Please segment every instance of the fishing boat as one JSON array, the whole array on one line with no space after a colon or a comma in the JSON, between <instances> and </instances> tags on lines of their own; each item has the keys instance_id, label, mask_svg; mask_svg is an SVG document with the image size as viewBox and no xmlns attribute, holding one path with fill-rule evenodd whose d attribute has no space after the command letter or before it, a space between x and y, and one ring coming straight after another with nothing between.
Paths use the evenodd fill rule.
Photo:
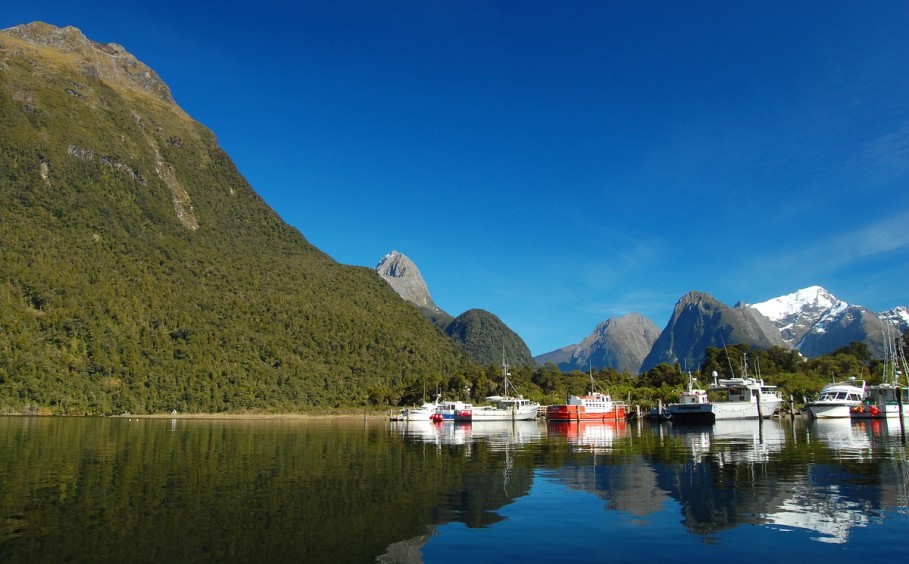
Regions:
<instances>
[{"instance_id":1,"label":"fishing boat","mask_svg":"<svg viewBox=\"0 0 909 564\"><path fill-rule=\"evenodd\" d=\"M566 404L560 405L551 405L546 408L546 419L552 422L577 421L605 421L624 420L626 416L626 407L624 403L613 401L610 394L597 391L591 368L590 376L591 388L589 393L583 396L571 395L567 397Z\"/></svg>"},{"instance_id":2,"label":"fishing boat","mask_svg":"<svg viewBox=\"0 0 909 564\"><path fill-rule=\"evenodd\" d=\"M529 400L518 394L514 396L509 395L510 391L517 393L509 382L508 366L503 354L503 395L486 396L486 401L492 405L474 406L455 412L454 417L455 421L465 422L504 421L519 421L536 419L541 404Z\"/></svg>"},{"instance_id":3,"label":"fishing boat","mask_svg":"<svg viewBox=\"0 0 909 564\"><path fill-rule=\"evenodd\" d=\"M709 401L707 392L699 387L695 378L689 372L688 388L680 393L679 403L670 403L663 411L663 416L675 424L713 424L717 418L713 408L713 404Z\"/></svg>"},{"instance_id":4,"label":"fishing boat","mask_svg":"<svg viewBox=\"0 0 909 564\"><path fill-rule=\"evenodd\" d=\"M848 380L835 382L825 385L816 399L806 402L805 406L810 416L818 419L827 418L849 418L851 409L861 405L867 393L867 388L865 380L858 380L851 376Z\"/></svg>"}]
</instances>

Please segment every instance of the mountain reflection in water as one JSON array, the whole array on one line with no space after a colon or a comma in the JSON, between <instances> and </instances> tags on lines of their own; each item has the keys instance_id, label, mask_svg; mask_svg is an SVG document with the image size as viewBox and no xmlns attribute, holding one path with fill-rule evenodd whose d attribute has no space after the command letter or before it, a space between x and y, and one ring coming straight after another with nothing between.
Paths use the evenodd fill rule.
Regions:
<instances>
[{"instance_id":1,"label":"mountain reflection in water","mask_svg":"<svg viewBox=\"0 0 909 564\"><path fill-rule=\"evenodd\" d=\"M877 558L899 560L909 556L904 538L908 520L906 442L898 421L722 421L704 428L633 422L548 424L544 421L459 424L352 419L323 421L1 417L0 422L0 553L5 561L261 561L265 559L409 562L514 560L520 558L581 562L651 558L693 561L708 558L760 559L779 557L844 559L874 549Z\"/></svg>"}]
</instances>

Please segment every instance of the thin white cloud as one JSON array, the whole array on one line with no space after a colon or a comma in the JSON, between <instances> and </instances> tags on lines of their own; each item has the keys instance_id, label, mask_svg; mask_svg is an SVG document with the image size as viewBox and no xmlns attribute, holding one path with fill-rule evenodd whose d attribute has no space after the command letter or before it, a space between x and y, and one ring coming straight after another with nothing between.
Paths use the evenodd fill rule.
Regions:
<instances>
[{"instance_id":1,"label":"thin white cloud","mask_svg":"<svg viewBox=\"0 0 909 564\"><path fill-rule=\"evenodd\" d=\"M844 233L832 239L831 244L823 246L822 252L829 253L830 259L833 264L842 264L849 261L878 255L902 249L909 248L909 210L898 215L884 218L864 228L848 233Z\"/></svg>"}]
</instances>

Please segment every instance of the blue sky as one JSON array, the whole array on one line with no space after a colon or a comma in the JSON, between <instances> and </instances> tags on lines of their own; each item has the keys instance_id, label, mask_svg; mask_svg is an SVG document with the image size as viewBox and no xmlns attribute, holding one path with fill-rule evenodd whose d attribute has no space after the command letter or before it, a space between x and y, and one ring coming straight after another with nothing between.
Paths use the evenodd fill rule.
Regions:
<instances>
[{"instance_id":1,"label":"blue sky","mask_svg":"<svg viewBox=\"0 0 909 564\"><path fill-rule=\"evenodd\" d=\"M93 41L119 43L161 75L184 110L212 130L258 194L311 242L341 263L372 267L394 248L417 263L436 303L453 316L475 307L493 312L521 336L535 355L578 342L606 318L638 311L664 328L678 299L691 289L706 292L727 304L759 302L817 284L844 300L879 311L909 302L909 1L498 2L421 0L281 3L133 2L49 2L30 0L0 9L0 28L37 20L78 27Z\"/></svg>"}]
</instances>

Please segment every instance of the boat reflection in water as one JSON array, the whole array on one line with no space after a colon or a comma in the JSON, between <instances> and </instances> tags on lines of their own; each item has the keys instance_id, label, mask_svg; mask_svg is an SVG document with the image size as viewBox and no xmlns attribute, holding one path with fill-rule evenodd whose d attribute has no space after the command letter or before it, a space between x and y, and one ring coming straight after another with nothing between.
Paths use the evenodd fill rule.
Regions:
<instances>
[{"instance_id":1,"label":"boat reflection in water","mask_svg":"<svg viewBox=\"0 0 909 564\"><path fill-rule=\"evenodd\" d=\"M449 421L445 422L415 421L393 424L402 436L418 439L423 442L441 445L460 445L481 442L487 443L493 447L509 445L524 445L540 442L546 433L545 423L537 420L528 421L486 421L481 424L475 424Z\"/></svg>"},{"instance_id":2,"label":"boat reflection in water","mask_svg":"<svg viewBox=\"0 0 909 564\"><path fill-rule=\"evenodd\" d=\"M588 450L593 451L610 449L618 437L627 436L627 424L625 420L619 420L610 422L580 421L562 421L558 422L550 421L548 425L548 433L550 437L563 438L573 447L577 447L582 450Z\"/></svg>"},{"instance_id":3,"label":"boat reflection in water","mask_svg":"<svg viewBox=\"0 0 909 564\"><path fill-rule=\"evenodd\" d=\"M780 451L785 441L785 431L777 421L747 420L718 420L710 426L684 427L671 427L673 434L682 437L695 462L700 462L706 457L720 465L735 463L767 462L770 458L771 453Z\"/></svg>"}]
</instances>

